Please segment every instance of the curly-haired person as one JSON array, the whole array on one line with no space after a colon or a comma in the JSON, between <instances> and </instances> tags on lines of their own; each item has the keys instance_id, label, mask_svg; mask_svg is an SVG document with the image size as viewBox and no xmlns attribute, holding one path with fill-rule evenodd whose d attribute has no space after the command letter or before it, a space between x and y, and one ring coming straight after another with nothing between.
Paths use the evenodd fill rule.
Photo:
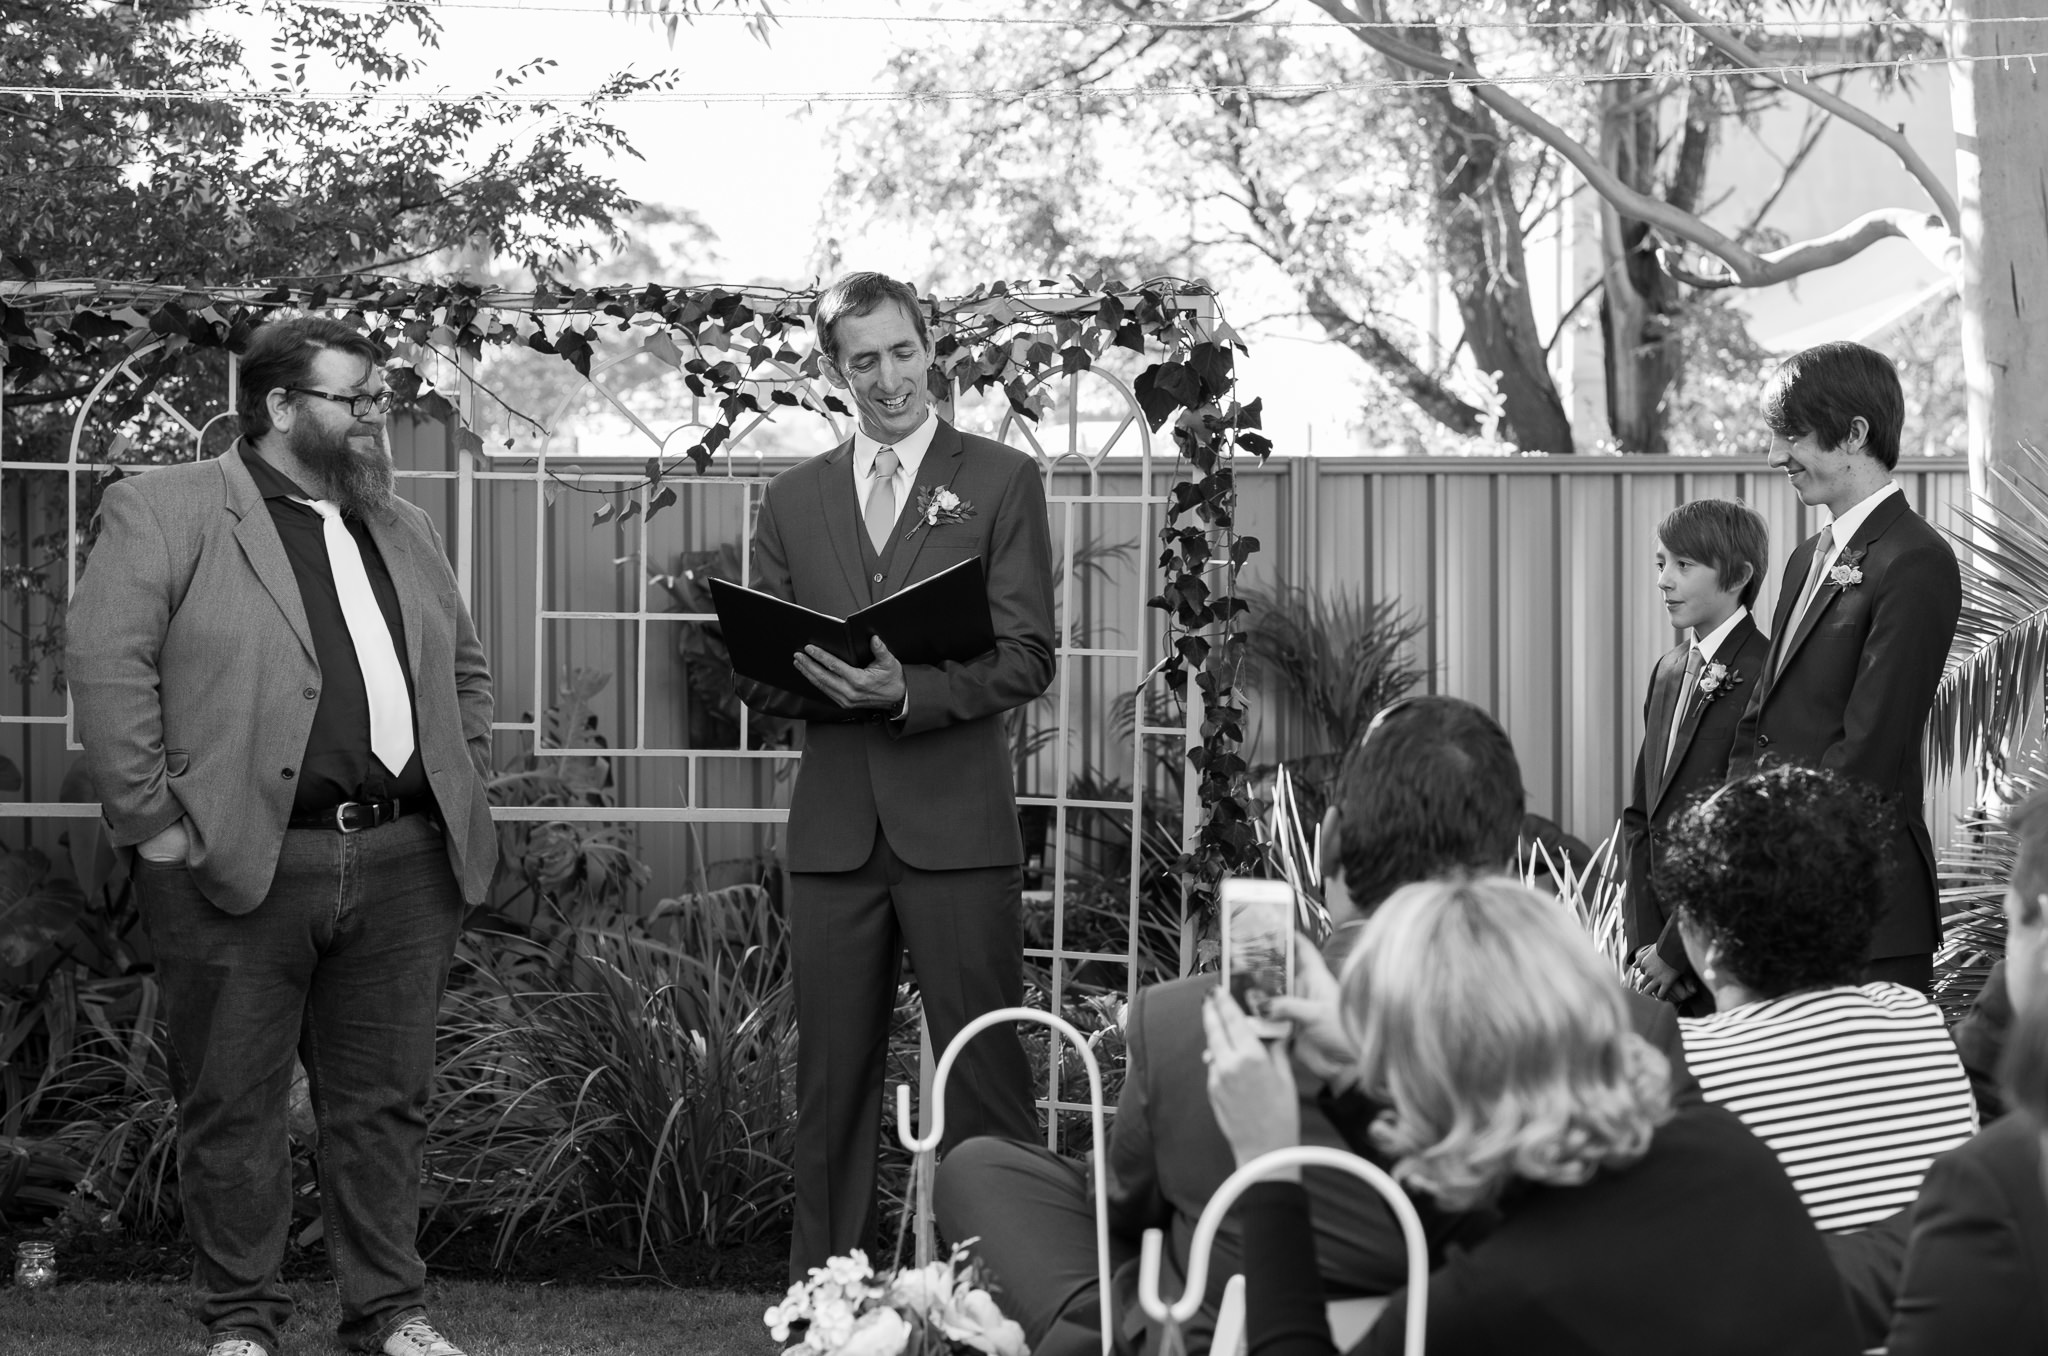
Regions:
<instances>
[{"instance_id":1,"label":"curly-haired person","mask_svg":"<svg viewBox=\"0 0 2048 1356\"><path fill-rule=\"evenodd\" d=\"M1264 1043L1225 990L1212 990L1205 1009L1211 1106L1240 1166L1299 1140L1295 1064L1326 1079L1323 1107L1352 1148L1390 1169L1420 1209L1492 1213L1492 1230L1450 1250L1427 1282L1426 1348L1430 1356L1729 1356L1850 1356L1860 1345L1821 1238L1770 1152L1726 1108L1668 1099L1666 1060L1630 1029L1620 989L1581 931L1559 905L1506 878L1453 877L1404 887L1367 920L1339 984L1303 953L1304 994L1274 1001L1296 1025L1291 1043ZM1239 1201L1250 1356L1331 1356L1307 1183L1296 1173L1253 1185ZM1392 1356L1402 1350L1409 1293L1396 1294L1354 1350L1355 1356Z\"/></svg>"},{"instance_id":2,"label":"curly-haired person","mask_svg":"<svg viewBox=\"0 0 2048 1356\"><path fill-rule=\"evenodd\" d=\"M1850 1231L1888 1219L1912 1202L1933 1158L1967 1140L1977 1127L1971 1089L1939 1011L1922 993L1895 982L1856 983L1883 901L1888 809L1875 793L1833 772L1786 765L1730 783L1686 812L1659 872L1659 892L1674 905L1690 961L1715 1000L1715 1014L1680 1020L1686 1052L1707 1099L1732 1109L1777 1155L1822 1231Z\"/></svg>"}]
</instances>

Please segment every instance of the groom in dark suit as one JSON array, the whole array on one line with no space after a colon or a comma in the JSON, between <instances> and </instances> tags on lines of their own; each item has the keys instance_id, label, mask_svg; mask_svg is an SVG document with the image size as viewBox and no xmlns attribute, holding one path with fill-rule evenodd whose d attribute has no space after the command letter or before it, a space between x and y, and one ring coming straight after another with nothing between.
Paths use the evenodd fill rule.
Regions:
<instances>
[{"instance_id":1,"label":"groom in dark suit","mask_svg":"<svg viewBox=\"0 0 2048 1356\"><path fill-rule=\"evenodd\" d=\"M1883 355L1855 343L1836 341L1787 358L1765 388L1764 413L1773 434L1769 462L1786 474L1804 504L1829 508L1832 522L1791 554L1781 584L1770 654L1738 728L1728 775L1739 778L1776 759L1824 767L1860 778L1886 795L1894 809L1884 911L1873 933L1864 980L1891 980L1927 991L1940 929L1934 852L1923 809L1922 738L1958 620L1961 586L1956 558L1944 538L1910 507L1891 475L1899 454L1904 399L1895 369Z\"/></svg>"},{"instance_id":2,"label":"groom in dark suit","mask_svg":"<svg viewBox=\"0 0 2048 1356\"><path fill-rule=\"evenodd\" d=\"M1655 867L1671 823L1693 797L1723 784L1736 728L1750 688L1760 679L1769 644L1750 617L1768 565L1768 529L1759 514L1737 502L1710 499L1681 504L1658 528L1658 585L1673 626L1691 634L1657 661L1645 705L1645 736L1636 764L1631 801L1623 815L1627 868L1625 924L1627 952L1655 995L1675 1004L1688 1016L1713 1010L1691 969L1675 924L1655 892Z\"/></svg>"},{"instance_id":3,"label":"groom in dark suit","mask_svg":"<svg viewBox=\"0 0 2048 1356\"><path fill-rule=\"evenodd\" d=\"M857 670L814 646L794 657L799 672L832 700L827 704L741 681L740 695L759 709L808 721L784 849L799 1033L792 1277L854 1247L874 1248L877 1230L876 1157L884 1063L902 953L907 947L936 1049L982 1012L1022 1003L1021 843L1003 714L1041 695L1055 673L1052 562L1040 468L1026 453L953 429L931 405L933 346L915 291L878 273L853 273L819 297L812 313L827 378L852 399L859 423L851 440L778 476L767 489L754 533L755 587L815 610L842 617L973 557L983 563L996 645L976 660L934 666L901 664L877 638L871 665ZM978 1035L955 1067L947 1089L944 1151L971 1135L1035 1138L1036 1121L1025 1054L1012 1026Z\"/></svg>"}]
</instances>

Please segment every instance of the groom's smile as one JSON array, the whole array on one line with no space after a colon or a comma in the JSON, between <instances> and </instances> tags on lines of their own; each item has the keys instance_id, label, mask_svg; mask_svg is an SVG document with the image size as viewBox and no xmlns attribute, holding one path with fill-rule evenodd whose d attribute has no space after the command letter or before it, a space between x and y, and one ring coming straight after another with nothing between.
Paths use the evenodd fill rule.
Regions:
<instances>
[{"instance_id":1,"label":"groom's smile","mask_svg":"<svg viewBox=\"0 0 2048 1356\"><path fill-rule=\"evenodd\" d=\"M838 383L851 395L863 431L884 445L897 443L915 431L926 419L930 401L927 377L933 358L932 348L915 318L903 306L887 302L864 314L843 316L834 322L837 355L828 368Z\"/></svg>"}]
</instances>

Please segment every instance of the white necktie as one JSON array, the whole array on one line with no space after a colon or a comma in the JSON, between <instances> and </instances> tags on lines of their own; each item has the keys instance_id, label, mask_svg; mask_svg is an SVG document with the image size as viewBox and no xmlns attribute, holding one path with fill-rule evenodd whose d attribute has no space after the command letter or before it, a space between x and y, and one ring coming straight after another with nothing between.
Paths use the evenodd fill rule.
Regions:
<instances>
[{"instance_id":1,"label":"white necktie","mask_svg":"<svg viewBox=\"0 0 2048 1356\"><path fill-rule=\"evenodd\" d=\"M864 518L873 546L878 555L886 552L889 538L897 520L897 507L893 479L899 467L898 455L892 447L884 447L879 450L870 474L875 483L871 487Z\"/></svg>"},{"instance_id":2,"label":"white necktie","mask_svg":"<svg viewBox=\"0 0 2048 1356\"><path fill-rule=\"evenodd\" d=\"M371 750L394 778L401 773L414 751L411 706L405 675L395 650L389 626L372 590L358 545L344 524L338 506L332 501L298 500L315 510L323 520L323 536L342 612L353 643L369 704Z\"/></svg>"}]
</instances>

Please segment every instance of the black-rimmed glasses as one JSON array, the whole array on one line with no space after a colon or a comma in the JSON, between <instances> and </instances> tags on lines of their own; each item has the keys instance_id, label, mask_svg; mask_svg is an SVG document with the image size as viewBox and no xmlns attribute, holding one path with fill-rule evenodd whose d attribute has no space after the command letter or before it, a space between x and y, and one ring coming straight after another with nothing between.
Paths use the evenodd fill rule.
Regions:
<instances>
[{"instance_id":1,"label":"black-rimmed glasses","mask_svg":"<svg viewBox=\"0 0 2048 1356\"><path fill-rule=\"evenodd\" d=\"M347 406L351 415L356 418L363 418L373 410L389 413L394 403L393 391L386 389L370 394L339 395L310 388L286 387L287 392L310 395Z\"/></svg>"}]
</instances>

